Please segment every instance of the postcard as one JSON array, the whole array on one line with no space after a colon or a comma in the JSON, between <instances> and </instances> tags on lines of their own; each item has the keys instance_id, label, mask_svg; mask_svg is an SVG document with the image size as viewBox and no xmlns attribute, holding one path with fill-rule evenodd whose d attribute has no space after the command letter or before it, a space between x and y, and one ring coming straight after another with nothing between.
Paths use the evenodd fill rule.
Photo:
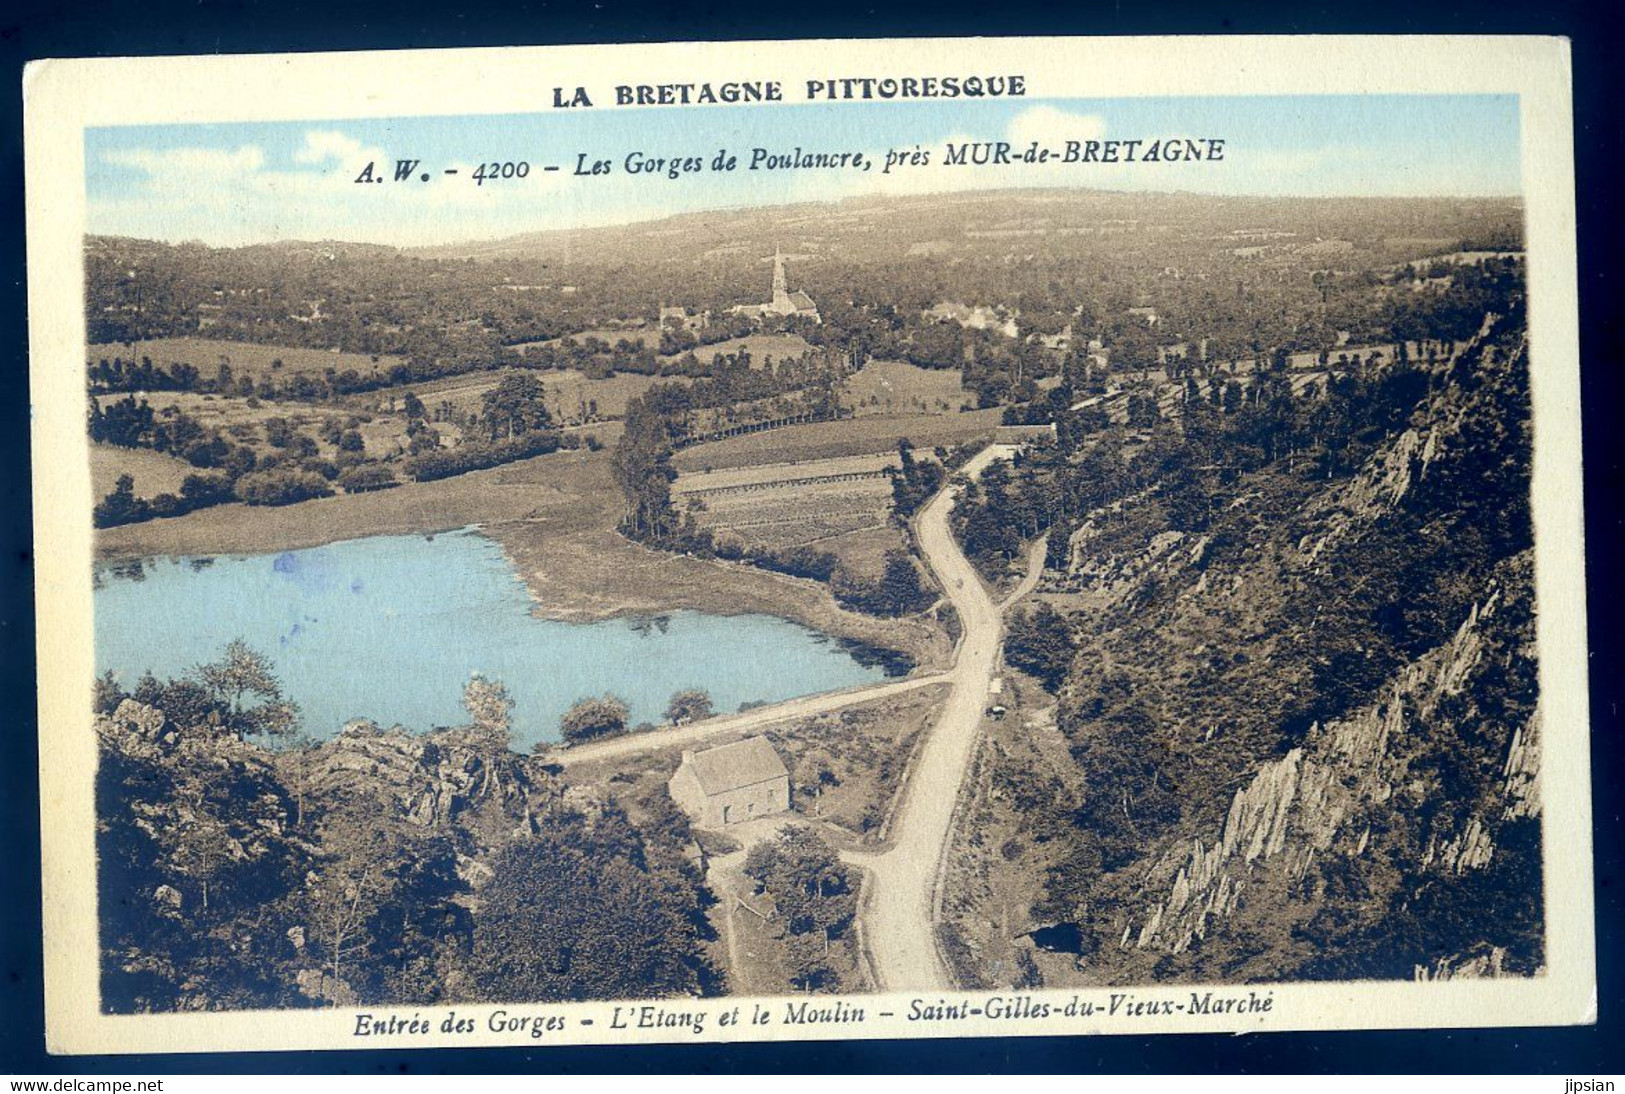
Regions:
<instances>
[{"instance_id":1,"label":"postcard","mask_svg":"<svg viewBox=\"0 0 1625 1094\"><path fill-rule=\"evenodd\" d=\"M25 73L47 1012L52 1052L99 1053L1556 1025L1596 1020L1569 51L1555 38L1228 38L807 41L40 61Z\"/></svg>"}]
</instances>

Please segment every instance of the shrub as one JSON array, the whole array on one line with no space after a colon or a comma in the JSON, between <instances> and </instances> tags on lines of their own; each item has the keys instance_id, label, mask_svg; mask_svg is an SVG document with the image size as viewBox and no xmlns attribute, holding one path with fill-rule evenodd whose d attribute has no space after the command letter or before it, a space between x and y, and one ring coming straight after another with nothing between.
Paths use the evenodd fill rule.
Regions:
<instances>
[{"instance_id":1,"label":"shrub","mask_svg":"<svg viewBox=\"0 0 1625 1094\"><path fill-rule=\"evenodd\" d=\"M432 481L487 468L556 451L560 447L558 434L551 431L537 431L520 435L510 440L486 442L467 442L455 448L426 452L407 461L407 471L415 481Z\"/></svg>"},{"instance_id":2,"label":"shrub","mask_svg":"<svg viewBox=\"0 0 1625 1094\"><path fill-rule=\"evenodd\" d=\"M236 482L236 494L239 499L251 505L287 505L314 498L331 496L333 492L331 487L321 475L311 471L293 469L254 472L243 476Z\"/></svg>"},{"instance_id":3,"label":"shrub","mask_svg":"<svg viewBox=\"0 0 1625 1094\"><path fill-rule=\"evenodd\" d=\"M561 736L565 743L574 744L624 733L630 711L625 702L610 693L602 697L589 697L576 702L563 716L560 723Z\"/></svg>"},{"instance_id":4,"label":"shrub","mask_svg":"<svg viewBox=\"0 0 1625 1094\"><path fill-rule=\"evenodd\" d=\"M399 485L392 468L379 464L368 464L349 468L339 475L337 481L347 494L390 488Z\"/></svg>"},{"instance_id":5,"label":"shrub","mask_svg":"<svg viewBox=\"0 0 1625 1094\"><path fill-rule=\"evenodd\" d=\"M103 528L142 521L150 518L152 514L148 502L133 495L133 477L126 474L119 476L114 490L93 508L93 522L96 527Z\"/></svg>"}]
</instances>

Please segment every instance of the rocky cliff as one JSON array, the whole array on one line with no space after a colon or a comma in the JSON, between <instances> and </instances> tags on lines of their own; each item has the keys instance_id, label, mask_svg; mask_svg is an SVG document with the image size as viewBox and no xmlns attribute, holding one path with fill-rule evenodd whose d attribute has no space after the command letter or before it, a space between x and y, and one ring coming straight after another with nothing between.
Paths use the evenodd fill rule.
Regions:
<instances>
[{"instance_id":1,"label":"rocky cliff","mask_svg":"<svg viewBox=\"0 0 1625 1094\"><path fill-rule=\"evenodd\" d=\"M1486 645L1505 646L1508 638L1497 614L1505 589L1496 588L1472 610L1447 645L1406 667L1385 698L1345 718L1313 727L1301 745L1259 768L1248 784L1235 793L1221 828L1159 858L1146 873L1146 888L1157 895L1140 912L1126 916L1118 946L1180 954L1206 938L1210 930L1231 918L1292 915L1295 909L1249 905L1249 894L1266 890L1268 880L1284 878L1301 911L1312 911L1325 889L1312 878L1317 859L1338 858L1342 868L1371 873L1381 868L1378 857L1402 850L1391 837L1398 812L1426 817L1424 850L1409 865L1417 875L1457 876L1487 868L1496 854L1496 835L1504 823L1539 816L1539 713L1512 724L1478 725L1474 734L1500 758L1500 776L1489 793L1470 803L1449 800L1450 789L1425 762L1433 749L1418 747L1418 741L1460 740L1463 726L1452 724L1447 700L1458 700L1486 680ZM1505 964L1506 948L1494 947L1490 954L1454 965L1448 956L1416 967L1416 976L1498 974ZM1529 635L1518 634L1507 656L1522 658Z\"/></svg>"},{"instance_id":2,"label":"rocky cliff","mask_svg":"<svg viewBox=\"0 0 1625 1094\"><path fill-rule=\"evenodd\" d=\"M1383 408L1328 456L1337 416L1320 405L1297 410L1301 438L1321 446L1319 457L1224 468L1199 482L1196 526L1169 528L1170 514L1189 520L1192 495L1153 490L1076 542L1071 572L1049 583L1076 636L1076 656L1059 690L1060 722L1088 791L1034 863L1045 877L1031 920L1064 928L1074 968L1039 954L1046 978L1106 982L1532 974L1542 964L1539 761L1529 481L1528 365L1521 317L1491 318L1455 358L1376 381Z\"/></svg>"}]
</instances>

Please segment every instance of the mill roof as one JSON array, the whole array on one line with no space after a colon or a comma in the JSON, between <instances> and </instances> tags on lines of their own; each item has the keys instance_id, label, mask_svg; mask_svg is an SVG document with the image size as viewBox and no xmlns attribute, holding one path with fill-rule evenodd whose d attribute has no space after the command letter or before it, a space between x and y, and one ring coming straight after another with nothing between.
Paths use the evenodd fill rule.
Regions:
<instances>
[{"instance_id":1,"label":"mill roof","mask_svg":"<svg viewBox=\"0 0 1625 1094\"><path fill-rule=\"evenodd\" d=\"M777 777L788 776L788 771L777 753L764 737L756 736L741 741L694 753L687 760L702 789L709 795L753 785Z\"/></svg>"}]
</instances>

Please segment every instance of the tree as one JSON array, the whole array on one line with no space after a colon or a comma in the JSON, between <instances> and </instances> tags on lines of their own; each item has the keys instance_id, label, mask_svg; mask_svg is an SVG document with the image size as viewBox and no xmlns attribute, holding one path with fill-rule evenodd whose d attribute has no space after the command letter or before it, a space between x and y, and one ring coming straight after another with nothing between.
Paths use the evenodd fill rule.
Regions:
<instances>
[{"instance_id":1,"label":"tree","mask_svg":"<svg viewBox=\"0 0 1625 1094\"><path fill-rule=\"evenodd\" d=\"M1033 609L1012 615L1005 645L1005 655L1010 664L1033 675L1052 693L1056 692L1067 675L1074 651L1070 628L1065 618L1046 602L1039 602Z\"/></svg>"},{"instance_id":2,"label":"tree","mask_svg":"<svg viewBox=\"0 0 1625 1094\"><path fill-rule=\"evenodd\" d=\"M821 800L823 790L827 787L839 786L841 782L833 755L821 748L814 748L807 751L796 764L796 785L804 793L812 793L815 799L814 815L821 815Z\"/></svg>"},{"instance_id":3,"label":"tree","mask_svg":"<svg viewBox=\"0 0 1625 1094\"><path fill-rule=\"evenodd\" d=\"M243 737L254 735L275 738L291 736L298 727L298 708L283 699L281 684L273 674L270 660L249 647L241 638L229 642L221 660L198 667L198 678L211 695L227 707L227 727ZM252 698L260 701L255 705L246 707L244 701Z\"/></svg>"},{"instance_id":4,"label":"tree","mask_svg":"<svg viewBox=\"0 0 1625 1094\"><path fill-rule=\"evenodd\" d=\"M408 422L408 433L413 432L414 428L422 425L428 413L426 406L414 392L409 390L404 393L403 400L403 410Z\"/></svg>"},{"instance_id":5,"label":"tree","mask_svg":"<svg viewBox=\"0 0 1625 1094\"><path fill-rule=\"evenodd\" d=\"M647 855L637 831L609 816L599 826L546 829L533 838L512 842L492 859L493 878L481 891L468 967L483 1000L537 1002L614 998L641 998L699 994L705 965L697 944L695 889L674 872L638 865Z\"/></svg>"},{"instance_id":6,"label":"tree","mask_svg":"<svg viewBox=\"0 0 1625 1094\"><path fill-rule=\"evenodd\" d=\"M1127 401L1127 421L1131 429L1152 429L1160 419L1160 406L1155 398L1137 393L1131 393Z\"/></svg>"},{"instance_id":7,"label":"tree","mask_svg":"<svg viewBox=\"0 0 1625 1094\"><path fill-rule=\"evenodd\" d=\"M181 488L181 497L189 508L194 509L228 502L233 499L233 487L230 479L222 475L198 474L188 474L183 481Z\"/></svg>"},{"instance_id":8,"label":"tree","mask_svg":"<svg viewBox=\"0 0 1625 1094\"><path fill-rule=\"evenodd\" d=\"M121 474L116 481L115 489L93 507L93 522L96 527L109 527L142 521L151 515L147 502L134 496L133 477L128 474Z\"/></svg>"},{"instance_id":9,"label":"tree","mask_svg":"<svg viewBox=\"0 0 1625 1094\"><path fill-rule=\"evenodd\" d=\"M937 491L946 475L946 471L940 463L928 460L920 461L915 459L913 445L906 437L898 441L899 467L889 473L891 478L894 514L905 518L912 515Z\"/></svg>"},{"instance_id":10,"label":"tree","mask_svg":"<svg viewBox=\"0 0 1625 1094\"><path fill-rule=\"evenodd\" d=\"M795 985L808 989L822 985L836 975L829 958L831 942L842 937L856 915L857 895L848 869L818 832L805 828L793 827L782 830L775 839L754 845L742 869L771 897L787 931L786 943Z\"/></svg>"},{"instance_id":11,"label":"tree","mask_svg":"<svg viewBox=\"0 0 1625 1094\"><path fill-rule=\"evenodd\" d=\"M712 700L708 692L703 689L685 689L672 694L666 713L666 718L672 725L680 725L710 717L714 710Z\"/></svg>"},{"instance_id":12,"label":"tree","mask_svg":"<svg viewBox=\"0 0 1625 1094\"><path fill-rule=\"evenodd\" d=\"M505 436L509 440L520 433L546 428L551 424L551 417L545 403L545 391L541 382L531 373L517 372L508 375L482 397L482 421L486 428L489 438L494 440Z\"/></svg>"},{"instance_id":13,"label":"tree","mask_svg":"<svg viewBox=\"0 0 1625 1094\"><path fill-rule=\"evenodd\" d=\"M922 584L918 570L913 561L905 552L894 548L886 553L884 569L880 584L882 599L889 615L900 615L919 610L926 606L932 599Z\"/></svg>"},{"instance_id":14,"label":"tree","mask_svg":"<svg viewBox=\"0 0 1625 1094\"><path fill-rule=\"evenodd\" d=\"M671 484L677 476L671 462L671 424L655 403L665 389L657 386L641 397L630 401L626 409L622 434L613 455L612 468L627 508L620 529L631 538L659 543L672 535L678 522L671 503Z\"/></svg>"},{"instance_id":15,"label":"tree","mask_svg":"<svg viewBox=\"0 0 1625 1094\"><path fill-rule=\"evenodd\" d=\"M287 418L276 416L265 419L263 426L267 443L278 448L286 448L291 444L295 435L294 431Z\"/></svg>"},{"instance_id":16,"label":"tree","mask_svg":"<svg viewBox=\"0 0 1625 1094\"><path fill-rule=\"evenodd\" d=\"M573 705L562 717L560 723L561 736L566 744L575 744L625 732L630 711L626 703L611 693L601 697L584 698Z\"/></svg>"},{"instance_id":17,"label":"tree","mask_svg":"<svg viewBox=\"0 0 1625 1094\"><path fill-rule=\"evenodd\" d=\"M366 951L371 941L369 922L378 911L383 869L379 856L367 853L364 846L334 856L321 867L309 892L315 939L326 958L327 972L331 979L327 995L334 1006L338 1005L346 962Z\"/></svg>"},{"instance_id":18,"label":"tree","mask_svg":"<svg viewBox=\"0 0 1625 1094\"><path fill-rule=\"evenodd\" d=\"M491 738L498 747L506 748L509 740L510 720L514 702L505 686L500 681L490 680L476 672L465 686L463 701L474 728Z\"/></svg>"}]
</instances>

